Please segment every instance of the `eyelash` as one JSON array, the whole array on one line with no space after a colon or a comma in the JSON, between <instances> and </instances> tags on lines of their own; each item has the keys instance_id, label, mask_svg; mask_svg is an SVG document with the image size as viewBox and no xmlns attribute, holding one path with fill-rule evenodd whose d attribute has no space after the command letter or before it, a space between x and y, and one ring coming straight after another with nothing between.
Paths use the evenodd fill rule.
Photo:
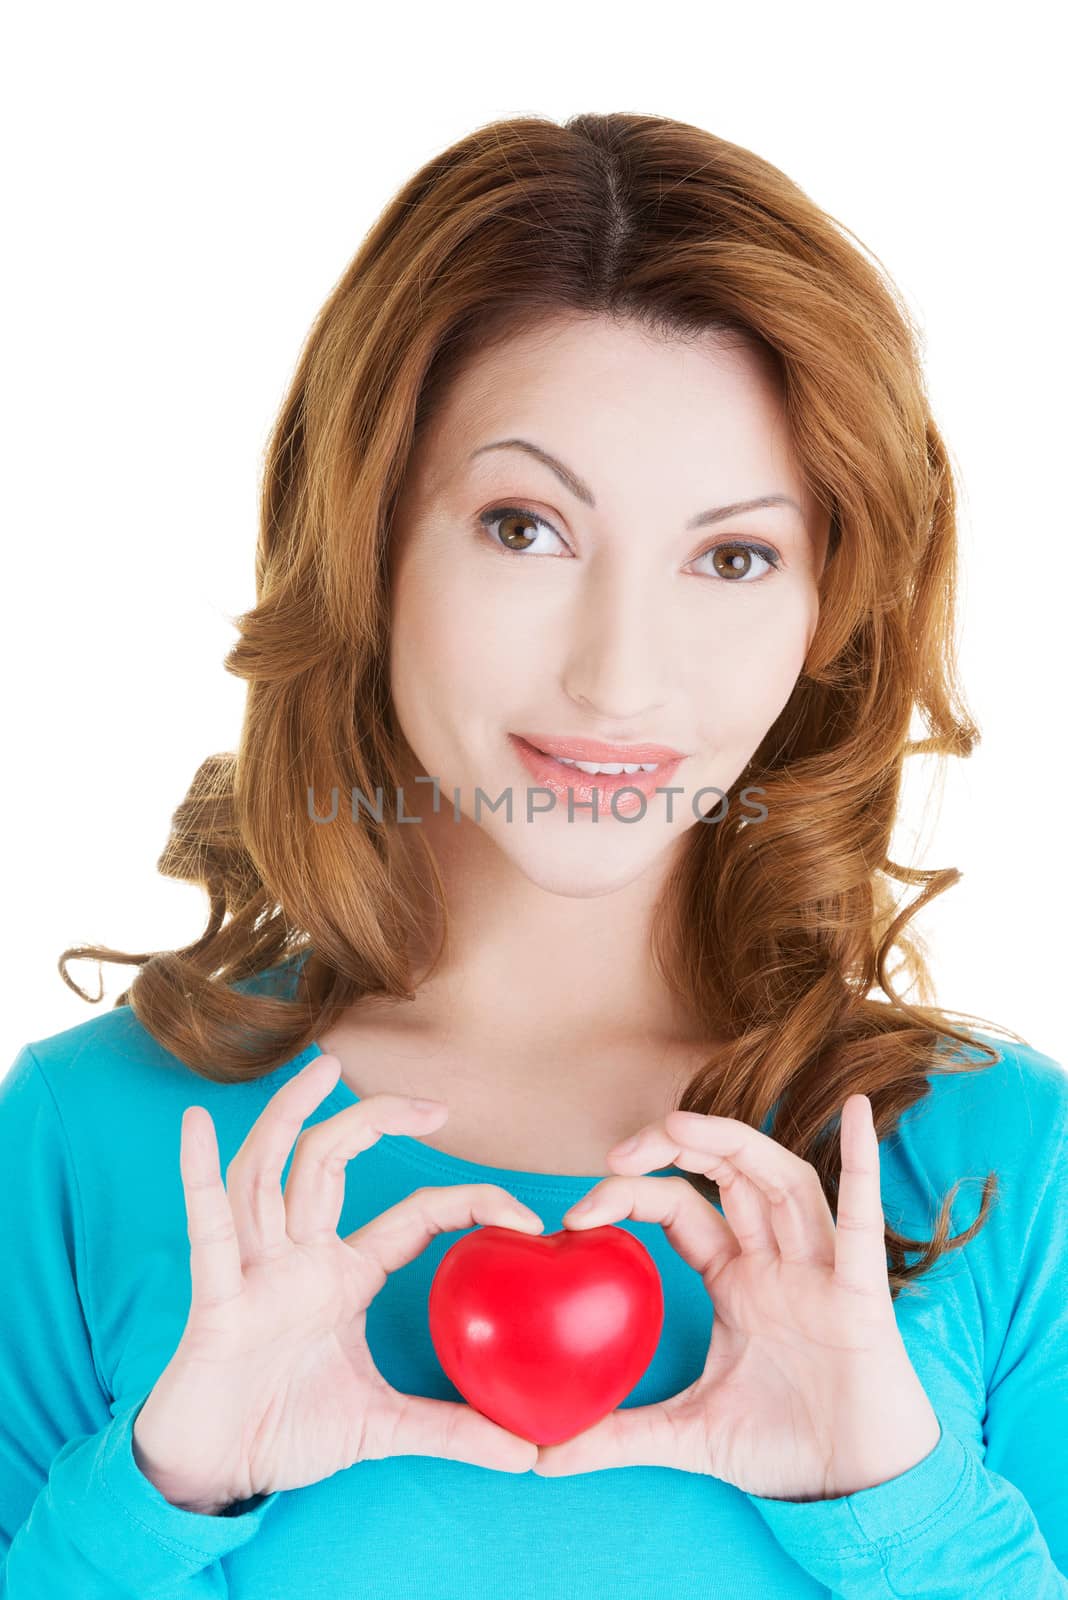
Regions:
<instances>
[{"instance_id":1,"label":"eyelash","mask_svg":"<svg viewBox=\"0 0 1068 1600\"><path fill-rule=\"evenodd\" d=\"M547 528L559 538L560 536L548 521L524 507L516 505L494 506L481 513L477 520L478 525L485 530L495 549L506 555L522 558L529 552L510 550L496 541L491 531L491 525L509 515L519 516L529 520L541 528ZM720 547L737 548L753 552L766 561L773 571L780 570L781 560L776 551L764 544L748 540L727 538L709 546L693 559L697 562ZM759 582L769 574L763 574L755 579L746 577L736 580L722 578L719 574L714 574L718 581L725 584Z\"/></svg>"}]
</instances>

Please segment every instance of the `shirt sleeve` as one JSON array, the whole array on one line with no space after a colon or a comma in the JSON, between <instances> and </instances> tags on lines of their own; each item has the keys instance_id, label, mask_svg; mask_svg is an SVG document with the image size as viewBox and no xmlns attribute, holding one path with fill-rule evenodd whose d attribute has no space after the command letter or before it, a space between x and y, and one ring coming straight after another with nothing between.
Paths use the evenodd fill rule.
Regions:
<instances>
[{"instance_id":1,"label":"shirt sleeve","mask_svg":"<svg viewBox=\"0 0 1068 1600\"><path fill-rule=\"evenodd\" d=\"M803 1569L845 1600L923 1595L924 1600L971 1600L978 1596L1034 1600L1066 1600L1068 1589L1068 1319L1065 1285L1068 1280L1068 1147L1063 1126L1045 1146L1046 1171L1039 1201L1022 1250L1006 1337L988 1382L983 1434L986 1456L942 1426L939 1442L921 1462L885 1483L836 1499L803 1503L748 1496L776 1538ZM1041 1147L1023 1152L1021 1161L1042 1160ZM990 1284L988 1293L1004 1292L999 1285Z\"/></svg>"},{"instance_id":2,"label":"shirt sleeve","mask_svg":"<svg viewBox=\"0 0 1068 1600\"><path fill-rule=\"evenodd\" d=\"M77 1596L82 1600L166 1600L225 1595L228 1586L219 1560L255 1535L278 1493L254 1497L215 1517L172 1506L140 1470L132 1453L132 1426L150 1391L117 1406L100 1371L91 1336L92 1307L84 1225L77 1178L60 1112L44 1072L28 1044L0 1082L0 1169L4 1178L0 1207L0 1266L6 1293L0 1328L0 1600L40 1600L44 1596Z\"/></svg>"}]
</instances>

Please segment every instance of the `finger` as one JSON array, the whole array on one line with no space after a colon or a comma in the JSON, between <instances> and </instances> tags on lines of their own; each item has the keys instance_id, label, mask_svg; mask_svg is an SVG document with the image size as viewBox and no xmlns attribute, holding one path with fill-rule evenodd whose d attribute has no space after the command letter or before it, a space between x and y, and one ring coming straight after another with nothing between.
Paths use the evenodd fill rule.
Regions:
<instances>
[{"instance_id":1,"label":"finger","mask_svg":"<svg viewBox=\"0 0 1068 1600\"><path fill-rule=\"evenodd\" d=\"M769 1205L756 1185L743 1173L726 1163L718 1171L717 1181L724 1215L729 1223L743 1253L752 1254L762 1253L779 1254L779 1247L772 1225Z\"/></svg>"},{"instance_id":2,"label":"finger","mask_svg":"<svg viewBox=\"0 0 1068 1600\"><path fill-rule=\"evenodd\" d=\"M190 1244L191 1310L201 1311L239 1296L243 1283L240 1253L230 1204L222 1180L214 1122L206 1108L191 1105L182 1113L179 1160Z\"/></svg>"},{"instance_id":3,"label":"finger","mask_svg":"<svg viewBox=\"0 0 1068 1600\"><path fill-rule=\"evenodd\" d=\"M699 1272L710 1295L713 1280L728 1262L741 1252L738 1241L726 1219L682 1177L616 1176L601 1181L586 1198L592 1202L589 1208L575 1214L574 1206L562 1219L569 1230L606 1226L627 1218L661 1224L670 1243L686 1263Z\"/></svg>"},{"instance_id":4,"label":"finger","mask_svg":"<svg viewBox=\"0 0 1068 1600\"><path fill-rule=\"evenodd\" d=\"M669 1164L700 1173L721 1184L724 1174L729 1188L731 1170L740 1171L760 1192L778 1251L786 1262L820 1262L831 1268L834 1258L834 1221L816 1168L756 1129L739 1120L673 1110L662 1120L640 1130L638 1148L625 1154L609 1151L610 1164L640 1171Z\"/></svg>"},{"instance_id":5,"label":"finger","mask_svg":"<svg viewBox=\"0 0 1068 1600\"><path fill-rule=\"evenodd\" d=\"M279 1089L258 1116L226 1169L226 1184L243 1266L278 1255L291 1246L286 1230L286 1208L281 1189L281 1172L304 1122L336 1084L340 1067L337 1056L318 1056Z\"/></svg>"},{"instance_id":6,"label":"finger","mask_svg":"<svg viewBox=\"0 0 1068 1600\"><path fill-rule=\"evenodd\" d=\"M467 1229L477 1225L495 1225L535 1234L545 1227L541 1218L501 1187L488 1183L419 1188L344 1238L342 1242L352 1249L361 1277L361 1306L366 1307L383 1286L388 1275L414 1260L437 1235Z\"/></svg>"},{"instance_id":7,"label":"finger","mask_svg":"<svg viewBox=\"0 0 1068 1600\"><path fill-rule=\"evenodd\" d=\"M840 1136L842 1162L838 1196L834 1259L835 1279L844 1286L861 1293L877 1296L890 1292L885 1249L885 1220L881 1196L879 1143L869 1098L860 1093L848 1097L843 1107Z\"/></svg>"},{"instance_id":8,"label":"finger","mask_svg":"<svg viewBox=\"0 0 1068 1600\"><path fill-rule=\"evenodd\" d=\"M384 1134L421 1136L441 1126L448 1109L443 1103L422 1107L410 1096L378 1092L303 1131L297 1140L284 1189L284 1240L305 1244L327 1243L336 1238L345 1195L348 1162L375 1144Z\"/></svg>"},{"instance_id":9,"label":"finger","mask_svg":"<svg viewBox=\"0 0 1068 1600\"><path fill-rule=\"evenodd\" d=\"M512 1433L465 1403L398 1394L401 1404L393 1420L384 1449L372 1444L369 1459L380 1459L388 1455L428 1455L508 1472L525 1472L531 1470L537 1458L538 1445Z\"/></svg>"},{"instance_id":10,"label":"finger","mask_svg":"<svg viewBox=\"0 0 1068 1600\"><path fill-rule=\"evenodd\" d=\"M705 1471L698 1458L697 1431L684 1428L663 1404L619 1408L573 1438L554 1445L540 1447L533 1469L537 1475L552 1477L593 1472L609 1468L648 1465L698 1472ZM692 1455L692 1464L687 1464L687 1455Z\"/></svg>"},{"instance_id":11,"label":"finger","mask_svg":"<svg viewBox=\"0 0 1068 1600\"><path fill-rule=\"evenodd\" d=\"M769 1207L760 1190L743 1174L724 1161L717 1167L716 1174L724 1216L743 1253L753 1254L761 1252L778 1255L779 1247L771 1226ZM678 1157L673 1164L685 1170L702 1171L707 1158L703 1155L691 1161L685 1149L679 1148ZM616 1159L609 1154L609 1161Z\"/></svg>"}]
</instances>

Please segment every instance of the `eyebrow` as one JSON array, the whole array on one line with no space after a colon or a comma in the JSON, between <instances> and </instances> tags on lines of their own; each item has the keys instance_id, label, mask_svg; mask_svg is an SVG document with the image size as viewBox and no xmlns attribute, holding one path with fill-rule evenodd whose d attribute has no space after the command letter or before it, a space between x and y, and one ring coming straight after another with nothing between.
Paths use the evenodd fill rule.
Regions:
<instances>
[{"instance_id":1,"label":"eyebrow","mask_svg":"<svg viewBox=\"0 0 1068 1600\"><path fill-rule=\"evenodd\" d=\"M487 451L510 448L523 450L548 466L575 497L595 510L595 498L586 483L556 458L537 445L519 438L510 438L482 445L472 452L469 461ZM795 499L780 493L775 493L734 502L703 511L689 520L686 525L687 529L693 529L722 521L740 513L757 509L780 506L792 507L802 514L802 508Z\"/></svg>"}]
</instances>

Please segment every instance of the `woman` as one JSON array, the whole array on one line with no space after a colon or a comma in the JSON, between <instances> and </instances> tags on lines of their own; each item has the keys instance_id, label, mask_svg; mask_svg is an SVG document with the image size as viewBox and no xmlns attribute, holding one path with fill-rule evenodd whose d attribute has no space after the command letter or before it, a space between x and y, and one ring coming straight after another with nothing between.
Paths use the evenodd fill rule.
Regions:
<instances>
[{"instance_id":1,"label":"woman","mask_svg":"<svg viewBox=\"0 0 1068 1600\"><path fill-rule=\"evenodd\" d=\"M932 1003L907 1005L886 971L895 946L927 1002L931 985L906 921L957 874L909 872L888 858L905 756L918 748L967 756L978 736L954 684L955 489L905 312L882 275L797 186L754 154L664 117L594 116L490 124L428 163L388 207L318 317L272 439L263 497L256 603L226 664L250 685L239 751L204 763L178 815L160 870L205 885L212 909L206 934L185 950L132 955L96 946L67 951L138 966L112 1012L24 1047L0 1089L0 1143L25 1207L2 1236L15 1305L0 1346L6 1593L97 1595L649 1595L728 1582L736 1595L1068 1594L1068 1409L1060 1271L1068 1269L1067 1080L1061 1065L1024 1044L956 1030ZM663 1283L664 1325L653 1360L619 1406L569 1436L523 1437L468 1401L445 1375L427 1324L429 1288L452 1235L482 1225L534 1235L615 1225L645 1245ZM925 885L900 911L888 880Z\"/></svg>"}]
</instances>

